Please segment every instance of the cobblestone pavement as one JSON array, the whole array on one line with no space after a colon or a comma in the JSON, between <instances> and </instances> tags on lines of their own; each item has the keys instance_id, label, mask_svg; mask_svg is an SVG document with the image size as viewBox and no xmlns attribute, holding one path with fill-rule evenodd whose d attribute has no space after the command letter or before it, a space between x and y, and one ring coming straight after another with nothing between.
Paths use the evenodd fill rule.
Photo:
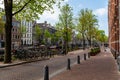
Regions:
<instances>
[{"instance_id":1,"label":"cobblestone pavement","mask_svg":"<svg viewBox=\"0 0 120 80\"><path fill-rule=\"evenodd\" d=\"M106 52L101 51L103 52L98 55L89 59L90 60L84 61L79 65L76 65L71 68L73 70L67 71L67 70L63 72L58 75L55 76L50 79L51 80L120 80L120 72L118 70L116 62L113 57L109 50L108 51L108 48Z\"/></svg>"},{"instance_id":2,"label":"cobblestone pavement","mask_svg":"<svg viewBox=\"0 0 120 80\"><path fill-rule=\"evenodd\" d=\"M70 54L65 56L61 56L53 58L49 59L51 60L41 61L35 62L21 65L15 66L4 68L0 68L0 80L39 80L43 79L44 69L45 65L48 65L50 69L50 73L51 75L49 76L53 76L59 73L60 72L65 70L67 63L67 59L69 58L71 59L71 63L73 64L75 63L77 58L76 59L77 55L81 55L81 57L83 57L83 53L87 53L87 51L77 51L76 54L71 54L73 55ZM75 53L75 51L73 52Z\"/></svg>"}]
</instances>

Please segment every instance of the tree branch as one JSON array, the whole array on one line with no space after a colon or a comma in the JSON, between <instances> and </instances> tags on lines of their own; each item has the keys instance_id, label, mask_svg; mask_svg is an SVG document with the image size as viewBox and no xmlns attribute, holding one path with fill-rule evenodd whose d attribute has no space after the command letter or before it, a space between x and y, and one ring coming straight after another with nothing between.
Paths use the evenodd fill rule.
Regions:
<instances>
[{"instance_id":1,"label":"tree branch","mask_svg":"<svg viewBox=\"0 0 120 80\"><path fill-rule=\"evenodd\" d=\"M21 11L29 4L31 0L30 0L26 3L25 3L23 7L19 10L13 13L12 16L13 16Z\"/></svg>"}]
</instances>

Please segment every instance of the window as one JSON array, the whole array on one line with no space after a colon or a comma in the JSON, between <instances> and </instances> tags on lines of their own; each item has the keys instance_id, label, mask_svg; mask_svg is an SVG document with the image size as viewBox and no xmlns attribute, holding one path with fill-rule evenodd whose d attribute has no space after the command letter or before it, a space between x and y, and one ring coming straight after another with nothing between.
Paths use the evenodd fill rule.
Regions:
<instances>
[{"instance_id":1,"label":"window","mask_svg":"<svg viewBox=\"0 0 120 80\"><path fill-rule=\"evenodd\" d=\"M14 28L12 29L13 31L14 33Z\"/></svg>"},{"instance_id":2,"label":"window","mask_svg":"<svg viewBox=\"0 0 120 80\"><path fill-rule=\"evenodd\" d=\"M18 38L19 40L19 36L18 34Z\"/></svg>"},{"instance_id":3,"label":"window","mask_svg":"<svg viewBox=\"0 0 120 80\"><path fill-rule=\"evenodd\" d=\"M17 39L17 35L15 35L15 39Z\"/></svg>"}]
</instances>

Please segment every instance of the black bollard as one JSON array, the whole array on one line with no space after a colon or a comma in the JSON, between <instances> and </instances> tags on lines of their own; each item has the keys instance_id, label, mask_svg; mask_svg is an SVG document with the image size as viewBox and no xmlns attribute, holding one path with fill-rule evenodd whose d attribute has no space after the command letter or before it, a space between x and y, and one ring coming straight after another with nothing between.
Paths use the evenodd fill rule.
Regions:
<instances>
[{"instance_id":1,"label":"black bollard","mask_svg":"<svg viewBox=\"0 0 120 80\"><path fill-rule=\"evenodd\" d=\"M77 59L77 63L80 64L80 56L78 54Z\"/></svg>"},{"instance_id":2,"label":"black bollard","mask_svg":"<svg viewBox=\"0 0 120 80\"><path fill-rule=\"evenodd\" d=\"M45 80L49 80L49 68L46 64L45 68L44 79Z\"/></svg>"},{"instance_id":3,"label":"black bollard","mask_svg":"<svg viewBox=\"0 0 120 80\"><path fill-rule=\"evenodd\" d=\"M68 58L67 70L70 70L71 69L70 64L70 59Z\"/></svg>"},{"instance_id":4,"label":"black bollard","mask_svg":"<svg viewBox=\"0 0 120 80\"><path fill-rule=\"evenodd\" d=\"M86 60L86 54L84 54L84 60Z\"/></svg>"}]
</instances>

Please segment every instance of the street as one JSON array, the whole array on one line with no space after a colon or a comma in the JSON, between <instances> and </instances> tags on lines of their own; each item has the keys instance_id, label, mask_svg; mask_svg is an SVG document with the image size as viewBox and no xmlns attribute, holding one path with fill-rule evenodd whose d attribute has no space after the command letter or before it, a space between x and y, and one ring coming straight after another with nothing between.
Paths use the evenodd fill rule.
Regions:
<instances>
[{"instance_id":1,"label":"street","mask_svg":"<svg viewBox=\"0 0 120 80\"><path fill-rule=\"evenodd\" d=\"M21 65L11 67L3 68L0 69L0 80L39 80L43 79L44 72L44 68L46 64L47 65L49 66L49 70L50 76L51 77L65 70L66 70L67 64L67 59L70 58L71 60L72 65L74 65L76 63L77 59L77 54L78 56L79 54L82 61L84 57L83 54L88 52L86 51L77 51L77 53L75 54L71 54L64 56L57 56L53 58L52 58L49 60L35 62Z\"/></svg>"}]
</instances>

